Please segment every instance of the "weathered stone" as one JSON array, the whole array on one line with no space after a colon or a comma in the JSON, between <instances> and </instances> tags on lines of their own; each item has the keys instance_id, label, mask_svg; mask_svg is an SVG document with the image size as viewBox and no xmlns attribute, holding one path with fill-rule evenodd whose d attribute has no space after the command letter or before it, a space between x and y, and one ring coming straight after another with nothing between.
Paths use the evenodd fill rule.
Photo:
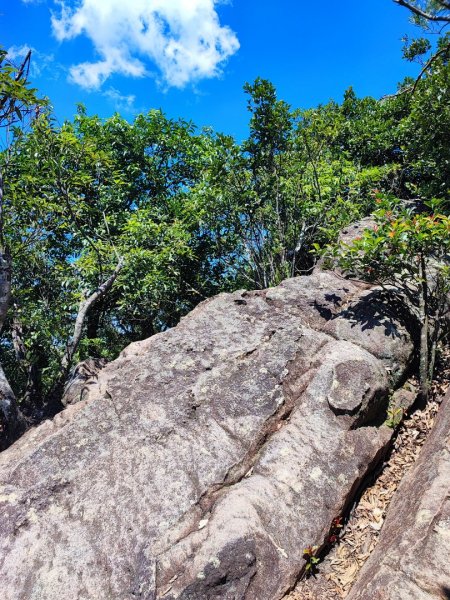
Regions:
<instances>
[{"instance_id":1,"label":"weathered stone","mask_svg":"<svg viewBox=\"0 0 450 600\"><path fill-rule=\"evenodd\" d=\"M13 392L6 378L1 365L0 366L0 452L5 449L17 439L26 430L27 424L19 409Z\"/></svg>"},{"instance_id":2,"label":"weathered stone","mask_svg":"<svg viewBox=\"0 0 450 600\"><path fill-rule=\"evenodd\" d=\"M340 233L339 238L339 242L349 245L353 243L356 239L363 235L364 230L370 229L374 229L376 226L376 222L374 216L369 216L363 218L360 220L351 224L343 229Z\"/></svg>"},{"instance_id":3,"label":"weathered stone","mask_svg":"<svg viewBox=\"0 0 450 600\"><path fill-rule=\"evenodd\" d=\"M331 322L346 319L346 308L356 306L368 287L347 281L331 273L320 272L308 277L292 279L271 290L220 295L198 306L176 328L130 346L99 373L97 384L91 385L87 397L25 435L0 456L0 576L4 600L130 600L134 598L268 600L279 598L294 584L304 565L302 549L310 544L323 544L332 519L341 513L367 472L383 453L393 431L376 423L384 415L390 387L389 360L374 353L369 328L352 317L351 339L345 339L345 328L327 331ZM412 345L405 332L401 349L395 338L385 336L389 354L397 362L399 375L407 369ZM399 320L394 326L406 331Z\"/></svg>"},{"instance_id":4,"label":"weathered stone","mask_svg":"<svg viewBox=\"0 0 450 600\"><path fill-rule=\"evenodd\" d=\"M402 481L391 503L377 546L362 570L346 600L434 600L450 598L450 393L448 393L440 408L435 425L424 445L418 460Z\"/></svg>"},{"instance_id":5,"label":"weathered stone","mask_svg":"<svg viewBox=\"0 0 450 600\"><path fill-rule=\"evenodd\" d=\"M408 381L404 385L403 387L396 390L391 396L389 408L393 414L397 411L403 415L409 411L413 406L418 396L419 391L417 386ZM399 413L399 420L401 417Z\"/></svg>"},{"instance_id":6,"label":"weathered stone","mask_svg":"<svg viewBox=\"0 0 450 600\"><path fill-rule=\"evenodd\" d=\"M373 216L369 216L353 223L341 230L338 240L337 242L348 246L352 244L356 239L361 237L365 229L374 229L376 225L375 220ZM320 271L324 268L328 269L332 269L337 273L343 274L342 273L337 260L332 260L328 257L321 257L315 265L314 272Z\"/></svg>"},{"instance_id":7,"label":"weathered stone","mask_svg":"<svg viewBox=\"0 0 450 600\"><path fill-rule=\"evenodd\" d=\"M80 363L73 368L64 389L64 393L61 401L64 406L77 403L87 396L90 386L96 384L100 370L106 366L107 362L105 359L96 359L90 358Z\"/></svg>"},{"instance_id":8,"label":"weathered stone","mask_svg":"<svg viewBox=\"0 0 450 600\"><path fill-rule=\"evenodd\" d=\"M395 295L376 287L361 293L356 302L352 302L333 318L329 320L322 330L335 338L348 340L366 349L382 361L389 373L393 386L401 382L405 372L405 365L412 356L412 340L414 336L414 321L407 312L406 306L396 300Z\"/></svg>"}]
</instances>

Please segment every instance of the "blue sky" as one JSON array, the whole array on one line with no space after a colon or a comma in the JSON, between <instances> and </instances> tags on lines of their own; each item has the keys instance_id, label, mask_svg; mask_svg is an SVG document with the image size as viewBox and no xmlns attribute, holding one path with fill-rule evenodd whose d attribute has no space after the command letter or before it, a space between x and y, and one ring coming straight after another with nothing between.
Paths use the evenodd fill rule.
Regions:
<instances>
[{"instance_id":1,"label":"blue sky","mask_svg":"<svg viewBox=\"0 0 450 600\"><path fill-rule=\"evenodd\" d=\"M370 95L377 97L395 91L397 82L418 71L417 65L410 65L401 58L402 38L404 34L414 35L417 31L408 21L408 11L387 0L325 0L314 2L307 0L236 0L225 2L208 0L0 0L0 44L19 60L27 47L33 48L32 83L51 99L58 119L72 118L78 101L84 103L89 113L106 117L117 111L130 119L138 112L160 107L168 116L192 120L199 126L209 126L242 139L247 135L248 117L243 84L259 76L271 80L277 88L279 97L295 107L307 108L332 99L341 100L344 90L351 84L359 96Z\"/></svg>"}]
</instances>

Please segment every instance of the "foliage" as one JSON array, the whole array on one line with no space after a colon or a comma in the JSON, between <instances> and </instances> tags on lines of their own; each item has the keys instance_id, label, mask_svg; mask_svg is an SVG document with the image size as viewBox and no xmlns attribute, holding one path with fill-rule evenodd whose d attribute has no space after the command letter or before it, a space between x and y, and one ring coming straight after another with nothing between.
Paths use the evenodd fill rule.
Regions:
<instances>
[{"instance_id":1,"label":"foliage","mask_svg":"<svg viewBox=\"0 0 450 600\"><path fill-rule=\"evenodd\" d=\"M11 128L15 123L25 127L25 117L38 114L35 112L45 103L37 97L34 89L30 88L27 78L31 54L30 51L18 69L8 60L6 52L0 48L0 128L2 128L2 141L7 142L3 153L7 163L9 147ZM4 449L9 444L26 428L26 423L17 406L17 400L4 372L2 363L0 361L0 449ZM10 249L5 238L5 207L3 165L0 163L0 333L3 329L11 301L11 281L12 259ZM16 345L18 357L23 355L23 347L20 343ZM14 135L20 134L23 130L17 125L14 129Z\"/></svg>"},{"instance_id":2,"label":"foliage","mask_svg":"<svg viewBox=\"0 0 450 600\"><path fill-rule=\"evenodd\" d=\"M28 81L28 72L31 56L30 50L20 66L15 66L8 58L7 51L0 48L0 127L11 126L16 123L22 122L27 113L31 112L35 114L38 108L46 105L47 101L38 97L37 90L29 86Z\"/></svg>"},{"instance_id":3,"label":"foliage","mask_svg":"<svg viewBox=\"0 0 450 600\"><path fill-rule=\"evenodd\" d=\"M404 415L404 409L400 407L393 407L388 407L387 414L387 418L385 424L392 429L396 429L403 419Z\"/></svg>"},{"instance_id":4,"label":"foliage","mask_svg":"<svg viewBox=\"0 0 450 600\"><path fill-rule=\"evenodd\" d=\"M432 201L427 204L431 211L418 212L400 201L377 194L378 210L374 212L375 227L366 231L350 245L343 244L334 251L340 265L345 271L367 279L384 287L393 285L407 302L408 310L414 314L421 329L420 348L420 373L422 394L426 397L433 374L436 345L439 339L444 317L448 310L448 294L450 290L450 268L448 264L448 256L450 252L450 218L439 211L443 202Z\"/></svg>"},{"instance_id":5,"label":"foliage","mask_svg":"<svg viewBox=\"0 0 450 600\"><path fill-rule=\"evenodd\" d=\"M57 128L47 116L41 116L28 136L17 141L11 150L11 160L5 165L7 200L5 231L14 261L13 284L14 305L4 345L7 365L14 364L13 321L19 319L26 355L23 365L39 364L41 380L36 387L45 393L51 389L80 304L88 291L96 288L114 268L118 256L123 256L125 265L112 291L96 303L88 316L86 326L87 337L82 341L76 360L92 355L111 358L129 341L142 338L173 324L199 300L213 292L218 272L209 257L207 236L202 234L195 198L188 198L187 188L193 179L209 143L209 136L194 137L191 124L170 121L157 111L138 117L133 125L116 116L103 123L96 117L87 117L82 109L74 121ZM24 384L23 377L14 376L17 392Z\"/></svg>"},{"instance_id":6,"label":"foliage","mask_svg":"<svg viewBox=\"0 0 450 600\"><path fill-rule=\"evenodd\" d=\"M430 199L434 197L443 198L446 202L446 211L450 206L450 148L448 142L448 133L450 129L450 68L448 60L443 57L434 61L431 72L417 84L415 92L410 100L410 110L398 127L399 140L404 150L404 156L408 189L410 194Z\"/></svg>"},{"instance_id":7,"label":"foliage","mask_svg":"<svg viewBox=\"0 0 450 600\"><path fill-rule=\"evenodd\" d=\"M330 527L327 542L332 545L337 543L342 532L343 526L344 528L343 521L343 517L336 517L332 522Z\"/></svg>"},{"instance_id":8,"label":"foliage","mask_svg":"<svg viewBox=\"0 0 450 600\"><path fill-rule=\"evenodd\" d=\"M318 546L309 546L303 550L303 557L306 563L305 566L305 573L306 577L313 575L316 571L317 565L320 561L320 558L315 555L318 549Z\"/></svg>"}]
</instances>

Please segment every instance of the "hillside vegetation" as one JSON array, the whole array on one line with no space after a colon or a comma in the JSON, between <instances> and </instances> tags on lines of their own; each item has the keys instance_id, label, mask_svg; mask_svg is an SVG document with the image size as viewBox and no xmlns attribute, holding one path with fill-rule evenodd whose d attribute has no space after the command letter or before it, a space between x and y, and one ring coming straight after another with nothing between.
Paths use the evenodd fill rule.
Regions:
<instances>
[{"instance_id":1,"label":"hillside vegetation","mask_svg":"<svg viewBox=\"0 0 450 600\"><path fill-rule=\"evenodd\" d=\"M10 142L0 156L0 169L3 177L0 228L2 251L2 331L0 359L11 394L19 400L22 411L32 422L59 410L62 391L72 365L88 357L113 359L127 344L171 327L200 301L219 292L240 289L261 289L278 284L284 278L309 273L322 253L345 225L373 212L382 203L419 199L427 211L428 200L439 210L437 237L448 236L448 215L450 208L450 85L449 38L444 36L429 59L429 45L420 39L405 49L406 59L422 59L423 70L417 81L405 80L396 94L380 99L358 98L350 87L342 100L306 110L295 109L279 98L274 86L263 78L245 85L250 118L248 138L241 144L228 135L169 118L155 109L129 122L118 114L106 120L88 114L81 105L74 119L59 126L48 106L38 100L39 93L29 89L25 75L10 65L4 52L1 65L1 123L9 129ZM27 112L30 126L22 126ZM425 226L434 227L432 217Z\"/></svg>"}]
</instances>

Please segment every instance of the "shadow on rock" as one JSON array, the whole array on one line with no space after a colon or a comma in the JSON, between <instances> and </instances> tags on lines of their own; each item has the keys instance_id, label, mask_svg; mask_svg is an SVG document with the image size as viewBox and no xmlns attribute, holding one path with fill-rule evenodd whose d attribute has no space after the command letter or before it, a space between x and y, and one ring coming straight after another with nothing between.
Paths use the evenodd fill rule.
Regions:
<instances>
[{"instance_id":1,"label":"shadow on rock","mask_svg":"<svg viewBox=\"0 0 450 600\"><path fill-rule=\"evenodd\" d=\"M334 293L329 294L325 294L324 297L326 304L321 304L316 300L314 300L313 305L323 319L327 321L331 320L337 316L335 312L330 308L330 304L335 308L340 308L342 302L342 298Z\"/></svg>"},{"instance_id":2,"label":"shadow on rock","mask_svg":"<svg viewBox=\"0 0 450 600\"><path fill-rule=\"evenodd\" d=\"M402 338L401 328L405 328L414 339L418 334L417 324L403 297L394 291L375 289L365 294L358 302L337 315L333 315L330 309L316 302L315 306L323 318L329 320L344 318L353 323L353 327L358 324L362 331L383 327L386 336L392 338ZM328 303L331 299L337 306L340 298L334 295L333 299L326 297Z\"/></svg>"}]
</instances>

